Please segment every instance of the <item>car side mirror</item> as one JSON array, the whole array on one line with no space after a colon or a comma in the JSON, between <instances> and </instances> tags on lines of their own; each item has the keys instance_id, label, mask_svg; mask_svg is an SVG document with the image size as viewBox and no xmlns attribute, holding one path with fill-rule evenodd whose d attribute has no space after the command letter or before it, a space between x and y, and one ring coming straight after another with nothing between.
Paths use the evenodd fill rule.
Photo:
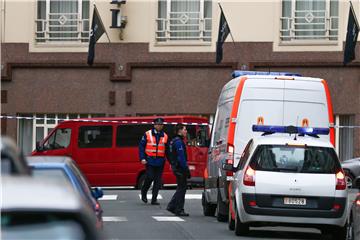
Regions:
<instances>
[{"instance_id":1,"label":"car side mirror","mask_svg":"<svg viewBox=\"0 0 360 240\"><path fill-rule=\"evenodd\" d=\"M36 144L36 151L40 152L44 150L42 144L41 146L40 141L37 141Z\"/></svg>"},{"instance_id":2,"label":"car side mirror","mask_svg":"<svg viewBox=\"0 0 360 240\"><path fill-rule=\"evenodd\" d=\"M92 190L92 194L95 199L99 199L99 198L103 197L103 192L101 188L95 187L97 188L93 188Z\"/></svg>"},{"instance_id":3,"label":"car side mirror","mask_svg":"<svg viewBox=\"0 0 360 240\"><path fill-rule=\"evenodd\" d=\"M353 188L355 188L360 189L360 176L355 178Z\"/></svg>"}]
</instances>

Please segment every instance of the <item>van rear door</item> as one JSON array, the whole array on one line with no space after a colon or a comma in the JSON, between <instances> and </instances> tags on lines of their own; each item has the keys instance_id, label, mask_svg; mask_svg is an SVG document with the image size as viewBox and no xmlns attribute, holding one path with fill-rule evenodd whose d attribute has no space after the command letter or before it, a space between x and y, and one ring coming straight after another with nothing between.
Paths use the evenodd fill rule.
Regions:
<instances>
[{"instance_id":1,"label":"van rear door","mask_svg":"<svg viewBox=\"0 0 360 240\"><path fill-rule=\"evenodd\" d=\"M235 156L234 165L237 165L244 148L249 140L255 135L261 135L261 133L254 133L252 130L252 125L256 124L273 125L283 125L283 106L284 84L284 80L258 79L249 79L245 82L239 105L240 104L237 117L237 122L235 130L234 144L235 148ZM260 120L264 120L260 123L258 121Z\"/></svg>"},{"instance_id":2,"label":"van rear door","mask_svg":"<svg viewBox=\"0 0 360 240\"><path fill-rule=\"evenodd\" d=\"M336 191L336 179L335 172L339 165L335 152L332 148L318 147L298 147L274 145L263 145L258 147L254 156L251 161L251 165L255 170L255 188L257 203L260 207L285 207L305 205L308 208L316 208L331 209Z\"/></svg>"},{"instance_id":3,"label":"van rear door","mask_svg":"<svg viewBox=\"0 0 360 240\"><path fill-rule=\"evenodd\" d=\"M323 84L319 81L291 80L285 81L284 100L284 125L302 126L307 124L311 127L323 127L328 128L329 126L328 107L327 104L326 95ZM319 137L328 140L330 139L329 135L322 135Z\"/></svg>"}]
</instances>

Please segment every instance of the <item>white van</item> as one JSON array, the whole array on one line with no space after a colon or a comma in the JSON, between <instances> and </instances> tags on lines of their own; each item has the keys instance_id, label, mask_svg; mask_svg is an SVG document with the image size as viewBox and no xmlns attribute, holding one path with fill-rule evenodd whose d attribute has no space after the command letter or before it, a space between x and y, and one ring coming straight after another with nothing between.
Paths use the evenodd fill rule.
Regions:
<instances>
[{"instance_id":1,"label":"white van","mask_svg":"<svg viewBox=\"0 0 360 240\"><path fill-rule=\"evenodd\" d=\"M289 125L328 128L333 125L333 114L329 90L325 80L318 78L302 77L298 74L279 72L234 71L233 79L224 86L219 97L209 150L207 167L204 173L204 190L202 200L204 216L214 216L216 209L218 221L226 221L228 217L228 211L229 202L228 197L229 182L234 172L221 170L221 165L225 162L237 165L248 141L259 134L252 132L252 125L256 124L271 125ZM323 135L319 137L334 144L334 129L330 128L330 135Z\"/></svg>"}]
</instances>

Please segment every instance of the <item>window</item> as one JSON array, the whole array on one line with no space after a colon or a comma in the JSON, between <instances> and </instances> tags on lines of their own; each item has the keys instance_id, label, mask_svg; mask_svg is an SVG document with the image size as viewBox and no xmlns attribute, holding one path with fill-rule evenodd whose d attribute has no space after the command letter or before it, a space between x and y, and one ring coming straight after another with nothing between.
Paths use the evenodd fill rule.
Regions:
<instances>
[{"instance_id":1,"label":"window","mask_svg":"<svg viewBox=\"0 0 360 240\"><path fill-rule=\"evenodd\" d=\"M212 0L158 0L158 14L157 23L156 40L159 42L186 40L194 40L198 41L211 42L212 14Z\"/></svg>"},{"instance_id":2,"label":"window","mask_svg":"<svg viewBox=\"0 0 360 240\"><path fill-rule=\"evenodd\" d=\"M119 125L117 128L116 146L119 147L125 147L138 146L142 137L145 133L147 130L152 129L152 125L148 124L143 124L145 125Z\"/></svg>"},{"instance_id":3,"label":"window","mask_svg":"<svg viewBox=\"0 0 360 240\"><path fill-rule=\"evenodd\" d=\"M71 138L71 129L67 128L63 129L57 129L49 138L44 144L44 149L47 150L61 149L66 148L69 146Z\"/></svg>"},{"instance_id":4,"label":"window","mask_svg":"<svg viewBox=\"0 0 360 240\"><path fill-rule=\"evenodd\" d=\"M350 128L346 126L354 126L355 124L355 116L353 115L339 115L338 118L339 124L336 125L344 126L344 128L340 128L339 131L338 138L339 136L339 144L338 148L339 152L339 157L342 161L353 158L354 157L353 152L354 154L354 128Z\"/></svg>"},{"instance_id":5,"label":"window","mask_svg":"<svg viewBox=\"0 0 360 240\"><path fill-rule=\"evenodd\" d=\"M335 152L332 148L320 147L297 147L287 146L265 145L259 145L252 159L250 165L256 170L264 171L287 172L310 173L315 173L328 174L335 173L340 166Z\"/></svg>"},{"instance_id":6,"label":"window","mask_svg":"<svg viewBox=\"0 0 360 240\"><path fill-rule=\"evenodd\" d=\"M29 119L22 119L18 120L18 144L20 148L24 153L26 155L30 154L35 147L36 146L36 142L40 142L55 128L57 124L67 119L87 118L96 117L102 117L106 114L23 114L19 117L26 117Z\"/></svg>"},{"instance_id":7,"label":"window","mask_svg":"<svg viewBox=\"0 0 360 240\"><path fill-rule=\"evenodd\" d=\"M153 128L153 125L149 124L143 124L141 125L119 125L117 128L116 146L121 147L125 147L138 146L142 137L145 133L147 131ZM209 138L208 131L208 126L200 126L190 125L186 126L188 134L186 140L188 146L199 147L206 147L206 144ZM164 125L164 131L168 136L170 141L175 135L175 125Z\"/></svg>"},{"instance_id":8,"label":"window","mask_svg":"<svg viewBox=\"0 0 360 240\"><path fill-rule=\"evenodd\" d=\"M78 42L88 42L89 38L89 0L38 0L37 3L36 35L36 42L40 43L65 41Z\"/></svg>"},{"instance_id":9,"label":"window","mask_svg":"<svg viewBox=\"0 0 360 240\"><path fill-rule=\"evenodd\" d=\"M112 147L112 126L85 126L79 128L78 144L79 148L108 148Z\"/></svg>"},{"instance_id":10,"label":"window","mask_svg":"<svg viewBox=\"0 0 360 240\"><path fill-rule=\"evenodd\" d=\"M248 159L253 146L252 143L253 143L253 139L251 139L246 146L242 154L241 155L241 156L238 169L241 170L244 168L246 161L247 163L247 159Z\"/></svg>"},{"instance_id":11,"label":"window","mask_svg":"<svg viewBox=\"0 0 360 240\"><path fill-rule=\"evenodd\" d=\"M334 41L338 40L339 16L339 4L338 0L282 0L282 11L280 37L282 42L298 40L325 40Z\"/></svg>"}]
</instances>

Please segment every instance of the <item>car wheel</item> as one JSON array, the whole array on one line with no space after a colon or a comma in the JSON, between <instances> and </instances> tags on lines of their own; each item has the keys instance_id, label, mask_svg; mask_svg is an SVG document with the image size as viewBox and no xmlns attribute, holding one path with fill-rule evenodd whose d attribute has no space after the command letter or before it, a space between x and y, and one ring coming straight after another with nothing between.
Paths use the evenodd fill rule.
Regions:
<instances>
[{"instance_id":1,"label":"car wheel","mask_svg":"<svg viewBox=\"0 0 360 240\"><path fill-rule=\"evenodd\" d=\"M328 235L332 236L332 239L337 240L347 240L348 226L348 224L346 224L346 225L342 227L334 226L330 226L324 227L321 229L321 233L324 235Z\"/></svg>"},{"instance_id":2,"label":"car wheel","mask_svg":"<svg viewBox=\"0 0 360 240\"><path fill-rule=\"evenodd\" d=\"M354 232L353 219L352 214L349 219L349 223L347 225L347 233L346 240L354 240L355 237Z\"/></svg>"},{"instance_id":3,"label":"car wheel","mask_svg":"<svg viewBox=\"0 0 360 240\"><path fill-rule=\"evenodd\" d=\"M232 218L231 211L231 205L229 205L228 218L228 229L232 231L235 229L235 219Z\"/></svg>"},{"instance_id":4,"label":"car wheel","mask_svg":"<svg viewBox=\"0 0 360 240\"><path fill-rule=\"evenodd\" d=\"M220 222L226 222L228 220L228 216L225 214L223 213L226 212L227 214L226 208L226 204L222 201L220 193L218 193L217 202L217 208L216 206L217 214L217 220Z\"/></svg>"},{"instance_id":5,"label":"car wheel","mask_svg":"<svg viewBox=\"0 0 360 240\"><path fill-rule=\"evenodd\" d=\"M347 169L344 169L345 174L345 178L346 182L348 188L352 188L354 177L351 172Z\"/></svg>"},{"instance_id":6,"label":"car wheel","mask_svg":"<svg viewBox=\"0 0 360 240\"><path fill-rule=\"evenodd\" d=\"M240 218L239 217L239 213L237 209L237 207L235 207L235 234L238 236L246 235L249 231L249 225L241 222Z\"/></svg>"},{"instance_id":7,"label":"car wheel","mask_svg":"<svg viewBox=\"0 0 360 240\"><path fill-rule=\"evenodd\" d=\"M214 216L215 214L216 209L216 205L214 204L210 204L212 203L207 202L204 192L202 194L202 200L203 212L204 216Z\"/></svg>"}]
</instances>

